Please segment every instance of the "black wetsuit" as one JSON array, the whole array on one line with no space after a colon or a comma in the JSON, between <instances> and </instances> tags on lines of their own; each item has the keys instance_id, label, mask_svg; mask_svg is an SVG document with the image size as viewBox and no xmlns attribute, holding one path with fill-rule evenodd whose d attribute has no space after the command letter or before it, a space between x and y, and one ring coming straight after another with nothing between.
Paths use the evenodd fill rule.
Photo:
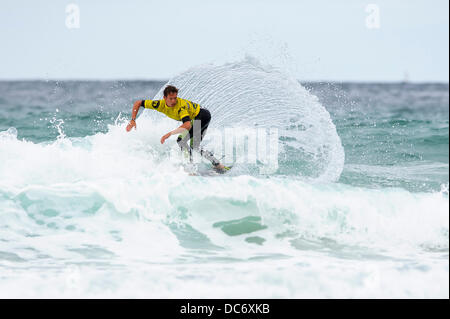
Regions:
<instances>
[{"instance_id":1,"label":"black wetsuit","mask_svg":"<svg viewBox=\"0 0 450 319\"><path fill-rule=\"evenodd\" d=\"M188 133L184 137L181 135L178 137L177 142L180 146L183 151L186 147L189 151L191 162L192 160L192 150L199 152L202 156L210 161L215 166L219 164L219 161L214 157L212 153L206 150L202 150L200 147L200 143L204 136L211 120L211 116L210 111L202 107L199 112L195 118L191 122L191 127ZM192 141L189 146L188 142L192 137Z\"/></svg>"}]
</instances>

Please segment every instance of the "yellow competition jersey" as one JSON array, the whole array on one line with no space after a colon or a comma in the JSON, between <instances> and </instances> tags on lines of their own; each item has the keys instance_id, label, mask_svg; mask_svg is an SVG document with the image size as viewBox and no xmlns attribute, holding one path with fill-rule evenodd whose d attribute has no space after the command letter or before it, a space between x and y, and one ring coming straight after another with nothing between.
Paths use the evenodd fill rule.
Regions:
<instances>
[{"instance_id":1,"label":"yellow competition jersey","mask_svg":"<svg viewBox=\"0 0 450 319\"><path fill-rule=\"evenodd\" d=\"M167 106L164 99L158 100L145 100L144 104L145 108L153 109L159 112L163 113L174 120L181 121L185 116L189 116L191 120L195 118L198 114L200 110L200 105L188 100L177 97L177 103L172 107Z\"/></svg>"}]
</instances>

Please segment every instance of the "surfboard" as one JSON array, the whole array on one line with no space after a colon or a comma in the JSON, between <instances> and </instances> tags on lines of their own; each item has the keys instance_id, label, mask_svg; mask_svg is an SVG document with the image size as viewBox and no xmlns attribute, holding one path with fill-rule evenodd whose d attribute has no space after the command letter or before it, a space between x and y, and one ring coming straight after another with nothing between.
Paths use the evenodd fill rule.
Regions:
<instances>
[{"instance_id":1,"label":"surfboard","mask_svg":"<svg viewBox=\"0 0 450 319\"><path fill-rule=\"evenodd\" d=\"M225 166L224 164L224 169L217 169L214 167L213 166L213 170L220 174L225 174L229 172L231 170L232 166Z\"/></svg>"},{"instance_id":2,"label":"surfboard","mask_svg":"<svg viewBox=\"0 0 450 319\"><path fill-rule=\"evenodd\" d=\"M232 166L224 166L226 167L224 170L220 170L216 169L213 167L211 167L207 169L198 169L194 171L190 170L191 171L187 171L190 176L207 176L212 177L217 176L221 176L227 173L231 170Z\"/></svg>"}]
</instances>

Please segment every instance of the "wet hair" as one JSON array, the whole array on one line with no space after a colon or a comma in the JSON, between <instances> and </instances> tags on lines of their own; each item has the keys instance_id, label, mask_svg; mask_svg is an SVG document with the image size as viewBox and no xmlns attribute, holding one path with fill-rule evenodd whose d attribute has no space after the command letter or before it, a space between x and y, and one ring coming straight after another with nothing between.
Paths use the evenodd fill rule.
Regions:
<instances>
[{"instance_id":1,"label":"wet hair","mask_svg":"<svg viewBox=\"0 0 450 319\"><path fill-rule=\"evenodd\" d=\"M165 97L169 96L167 95L173 93L178 93L178 89L175 86L169 85L167 86L166 86L163 92Z\"/></svg>"}]
</instances>

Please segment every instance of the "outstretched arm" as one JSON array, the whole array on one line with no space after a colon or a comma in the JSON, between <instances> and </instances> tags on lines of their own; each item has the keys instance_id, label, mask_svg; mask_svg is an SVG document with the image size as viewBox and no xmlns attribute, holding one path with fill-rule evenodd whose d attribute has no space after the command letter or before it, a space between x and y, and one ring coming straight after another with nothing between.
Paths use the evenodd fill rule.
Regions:
<instances>
[{"instance_id":1,"label":"outstretched arm","mask_svg":"<svg viewBox=\"0 0 450 319\"><path fill-rule=\"evenodd\" d=\"M191 126L191 122L190 121L186 121L180 126L176 129L164 135L161 139L161 144L163 144L167 138L168 138L172 135L178 134L186 130L190 130Z\"/></svg>"},{"instance_id":2,"label":"outstretched arm","mask_svg":"<svg viewBox=\"0 0 450 319\"><path fill-rule=\"evenodd\" d=\"M134 126L136 129L136 117L138 113L139 109L142 105L143 100L138 100L134 102L134 103L132 111L131 119L126 129L129 132Z\"/></svg>"}]
</instances>

